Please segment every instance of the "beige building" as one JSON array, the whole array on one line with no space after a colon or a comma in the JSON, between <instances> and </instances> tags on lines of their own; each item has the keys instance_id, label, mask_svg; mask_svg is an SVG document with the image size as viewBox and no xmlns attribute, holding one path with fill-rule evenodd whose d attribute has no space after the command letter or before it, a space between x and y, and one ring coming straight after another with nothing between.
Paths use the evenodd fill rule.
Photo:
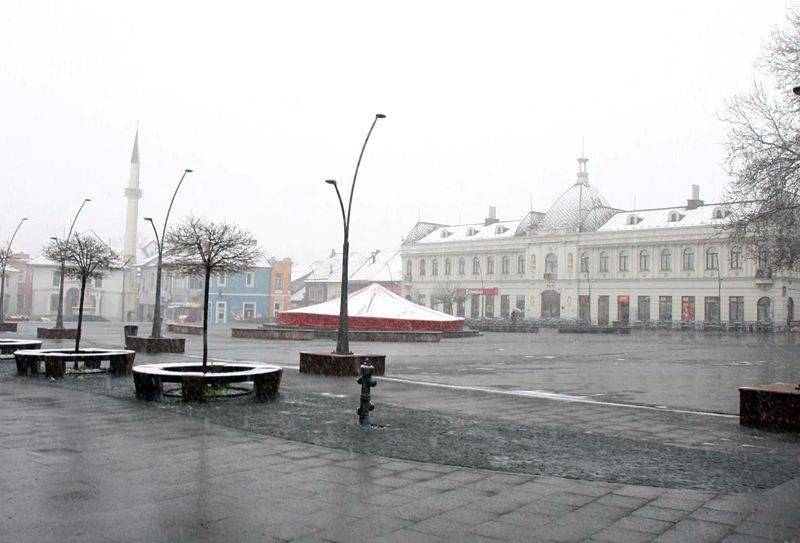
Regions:
<instances>
[{"instance_id":1,"label":"beige building","mask_svg":"<svg viewBox=\"0 0 800 543\"><path fill-rule=\"evenodd\" d=\"M800 293L797 274L771 270L767 254L751 260L740 247L729 244L724 227L731 208L724 204L707 204L700 200L699 187L692 186L692 196L684 205L654 209L626 211L611 206L594 186L589 185L586 158L580 158L577 179L545 213L531 211L522 220L498 221L492 207L484 223L459 225L418 223L407 236L401 249L403 264L403 294L419 303L471 318L509 317L514 309L527 318L591 320L595 324L656 322L678 326L691 326L698 323L763 323L780 329L795 318L794 304Z\"/></svg>"}]
</instances>

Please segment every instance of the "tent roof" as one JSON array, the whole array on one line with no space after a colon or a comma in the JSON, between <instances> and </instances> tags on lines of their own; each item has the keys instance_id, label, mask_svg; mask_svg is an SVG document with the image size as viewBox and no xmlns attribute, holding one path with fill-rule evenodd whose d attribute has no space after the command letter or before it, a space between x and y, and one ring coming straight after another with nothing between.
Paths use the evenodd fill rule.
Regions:
<instances>
[{"instance_id":1,"label":"tent roof","mask_svg":"<svg viewBox=\"0 0 800 543\"><path fill-rule=\"evenodd\" d=\"M348 317L365 317L428 321L463 321L462 317L457 317L422 306L408 300L390 291L379 284L374 283L348 295ZM302 314L339 315L340 297L316 305L282 312L286 314Z\"/></svg>"}]
</instances>

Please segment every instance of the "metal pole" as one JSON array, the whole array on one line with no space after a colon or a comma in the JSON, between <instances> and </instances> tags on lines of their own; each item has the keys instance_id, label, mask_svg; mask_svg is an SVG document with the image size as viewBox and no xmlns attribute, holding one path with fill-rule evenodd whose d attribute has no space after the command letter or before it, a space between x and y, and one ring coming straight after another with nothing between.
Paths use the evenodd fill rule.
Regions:
<instances>
[{"instance_id":1,"label":"metal pole","mask_svg":"<svg viewBox=\"0 0 800 543\"><path fill-rule=\"evenodd\" d=\"M23 222L27 221L27 218L22 218L13 233L3 256L2 268L0 271L0 323L4 323L5 313L5 280L7 263L11 256L11 248L14 240Z\"/></svg>"},{"instance_id":2,"label":"metal pole","mask_svg":"<svg viewBox=\"0 0 800 543\"><path fill-rule=\"evenodd\" d=\"M374 369L368 357L366 358L364 363L360 367L361 376L357 379L357 383L361 385L360 402L360 407L356 410L359 417L359 425L362 427L371 427L369 419L370 412L375 408L371 403L371 388L378 386L372 377Z\"/></svg>"},{"instance_id":3,"label":"metal pole","mask_svg":"<svg viewBox=\"0 0 800 543\"><path fill-rule=\"evenodd\" d=\"M65 255L63 251L65 251L77 219L86 203L91 202L91 199L85 198L73 219L62 249L62 256L60 272L59 293L58 309L55 329L64 328L63 321L63 306L65 270Z\"/></svg>"},{"instance_id":4,"label":"metal pole","mask_svg":"<svg viewBox=\"0 0 800 543\"><path fill-rule=\"evenodd\" d=\"M353 197L356 181L367 143L376 124L379 119L385 118L384 114L376 114L362 146L354 173L350 191L347 210L345 214L342 198L335 181L329 180L325 182L335 186L340 205L344 223L344 234L342 264L342 272L340 300L340 308L339 329L337 335L337 341L336 354L352 354L349 348L348 319L347 305L348 295L348 273L349 251L349 230Z\"/></svg>"},{"instance_id":5,"label":"metal pole","mask_svg":"<svg viewBox=\"0 0 800 543\"><path fill-rule=\"evenodd\" d=\"M170 214L177 194L187 174L192 173L192 169L186 169L182 175L173 193L163 225L161 238L160 239L156 227L152 218L145 218L150 222L153 229L157 244L157 251L158 251L154 310L153 321L151 333L151 338L160 338L162 327L161 302L161 283L163 256L163 246Z\"/></svg>"}]
</instances>

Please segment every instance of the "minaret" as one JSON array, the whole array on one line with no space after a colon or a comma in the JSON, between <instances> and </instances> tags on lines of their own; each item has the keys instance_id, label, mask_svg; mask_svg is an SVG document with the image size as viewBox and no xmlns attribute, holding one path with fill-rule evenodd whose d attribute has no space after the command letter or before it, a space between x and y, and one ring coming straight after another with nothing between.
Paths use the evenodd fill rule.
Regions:
<instances>
[{"instance_id":1,"label":"minaret","mask_svg":"<svg viewBox=\"0 0 800 543\"><path fill-rule=\"evenodd\" d=\"M138 287L136 279L135 266L137 258L138 203L143 193L139 187L139 176L140 170L138 140L138 123L131 158L129 183L125 190L126 206L125 240L122 260L127 269L123 290L124 305L122 319L127 320L129 315L135 315L138 311Z\"/></svg>"}]
</instances>

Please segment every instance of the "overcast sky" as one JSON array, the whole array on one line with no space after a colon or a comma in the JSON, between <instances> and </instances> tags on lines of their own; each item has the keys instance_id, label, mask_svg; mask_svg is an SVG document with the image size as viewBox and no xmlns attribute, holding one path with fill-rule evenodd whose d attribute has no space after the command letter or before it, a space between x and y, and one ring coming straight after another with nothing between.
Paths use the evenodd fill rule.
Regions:
<instances>
[{"instance_id":1,"label":"overcast sky","mask_svg":"<svg viewBox=\"0 0 800 543\"><path fill-rule=\"evenodd\" d=\"M107 239L122 240L129 163L136 122L140 122L141 188L140 217L151 215L162 221L173 188L184 168L193 168L172 211L175 218L194 212L215 219L228 219L252 230L268 253L306 262L341 246L341 219L333 192L322 180L333 177L348 187L360 146L375 112L385 113L369 144L354 199L350 245L357 249L394 248L418 219L448 223L481 221L489 205L497 206L500 219L521 218L531 205L542 212L574 181L580 144L584 139L591 183L616 207L662 207L684 202L696 182L706 202L719 199L727 179L722 167L724 127L717 119L727 97L750 88L756 75L753 64L771 27L783 21L786 4L780 1L566 2L369 2L32 2L4 2L0 17L0 167L3 209L0 219L0 240L7 239L21 215L30 217L14 246L37 255L47 237L64 231L84 196L94 198L79 219L78 230L93 229ZM147 239L147 224L140 220L140 238Z\"/></svg>"}]
</instances>

